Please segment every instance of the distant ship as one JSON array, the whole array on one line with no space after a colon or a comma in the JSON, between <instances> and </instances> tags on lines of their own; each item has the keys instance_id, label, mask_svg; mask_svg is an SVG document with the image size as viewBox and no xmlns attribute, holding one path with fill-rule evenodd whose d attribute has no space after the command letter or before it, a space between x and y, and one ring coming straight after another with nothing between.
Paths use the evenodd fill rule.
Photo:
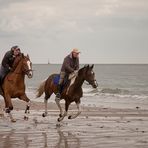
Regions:
<instances>
[{"instance_id":1,"label":"distant ship","mask_svg":"<svg viewBox=\"0 0 148 148\"><path fill-rule=\"evenodd\" d=\"M48 60L48 64L50 64L49 58Z\"/></svg>"}]
</instances>

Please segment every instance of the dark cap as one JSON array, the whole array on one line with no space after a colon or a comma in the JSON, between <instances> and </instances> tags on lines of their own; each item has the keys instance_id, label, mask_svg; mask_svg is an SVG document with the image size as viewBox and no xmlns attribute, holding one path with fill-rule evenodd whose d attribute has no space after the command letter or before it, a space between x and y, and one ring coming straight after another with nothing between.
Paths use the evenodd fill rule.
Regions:
<instances>
[{"instance_id":1,"label":"dark cap","mask_svg":"<svg viewBox=\"0 0 148 148\"><path fill-rule=\"evenodd\" d=\"M13 46L11 49L13 52L15 49L19 50L21 49L17 46Z\"/></svg>"}]
</instances>

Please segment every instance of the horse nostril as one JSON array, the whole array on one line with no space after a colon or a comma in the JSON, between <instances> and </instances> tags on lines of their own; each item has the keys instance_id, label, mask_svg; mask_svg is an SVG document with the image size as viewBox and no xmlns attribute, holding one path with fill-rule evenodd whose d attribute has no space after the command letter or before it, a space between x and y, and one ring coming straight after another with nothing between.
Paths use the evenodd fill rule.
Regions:
<instances>
[{"instance_id":1,"label":"horse nostril","mask_svg":"<svg viewBox=\"0 0 148 148\"><path fill-rule=\"evenodd\" d=\"M29 78L32 78L32 74L30 72L28 75Z\"/></svg>"},{"instance_id":2,"label":"horse nostril","mask_svg":"<svg viewBox=\"0 0 148 148\"><path fill-rule=\"evenodd\" d=\"M95 88L99 87L95 84L92 86Z\"/></svg>"}]
</instances>

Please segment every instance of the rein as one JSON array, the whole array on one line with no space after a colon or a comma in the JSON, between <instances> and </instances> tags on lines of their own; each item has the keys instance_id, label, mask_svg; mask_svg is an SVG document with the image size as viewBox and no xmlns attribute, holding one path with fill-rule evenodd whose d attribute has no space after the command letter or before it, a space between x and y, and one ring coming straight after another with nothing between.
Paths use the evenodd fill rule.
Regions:
<instances>
[{"instance_id":1,"label":"rein","mask_svg":"<svg viewBox=\"0 0 148 148\"><path fill-rule=\"evenodd\" d=\"M98 83L97 83L96 79L91 81L90 82L85 82L87 81L83 82L87 85L91 85L91 82L94 83L92 82L96 82L96 83L98 87Z\"/></svg>"},{"instance_id":2,"label":"rein","mask_svg":"<svg viewBox=\"0 0 148 148\"><path fill-rule=\"evenodd\" d=\"M24 71L22 72L26 74L29 73L27 72L33 71L35 70L30 70L32 69ZM23 74L21 72L19 73L20 72L15 72L13 71L14 74Z\"/></svg>"}]
</instances>

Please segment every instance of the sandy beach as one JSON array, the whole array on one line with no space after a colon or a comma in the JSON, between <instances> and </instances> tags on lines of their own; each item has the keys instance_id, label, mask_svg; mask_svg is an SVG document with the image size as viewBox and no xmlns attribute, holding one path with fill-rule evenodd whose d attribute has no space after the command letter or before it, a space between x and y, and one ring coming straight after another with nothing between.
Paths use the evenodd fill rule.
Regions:
<instances>
[{"instance_id":1,"label":"sandy beach","mask_svg":"<svg viewBox=\"0 0 148 148\"><path fill-rule=\"evenodd\" d=\"M28 121L24 121L23 117L24 113L25 103L15 100L13 101L14 107L13 115L17 121L12 124L6 114L0 117L0 147L7 148L9 147L14 148L29 148L34 148L38 147L45 148L49 147L60 148L80 148L84 147L100 148L116 148L114 147L123 148L127 147L130 148L148 148L148 127L147 129L148 121L148 110L142 110L141 108L129 109L102 108L96 107L88 107L82 106L82 114L75 119L70 120L66 117L61 123L59 127L56 126L57 122L57 118L59 113L57 106L53 103L48 103L48 115L45 119L41 116L43 112L44 108L44 104L41 102L31 102L31 109ZM75 112L73 104L69 110L69 114ZM2 109L4 106L3 101L1 99L0 103Z\"/></svg>"}]
</instances>

